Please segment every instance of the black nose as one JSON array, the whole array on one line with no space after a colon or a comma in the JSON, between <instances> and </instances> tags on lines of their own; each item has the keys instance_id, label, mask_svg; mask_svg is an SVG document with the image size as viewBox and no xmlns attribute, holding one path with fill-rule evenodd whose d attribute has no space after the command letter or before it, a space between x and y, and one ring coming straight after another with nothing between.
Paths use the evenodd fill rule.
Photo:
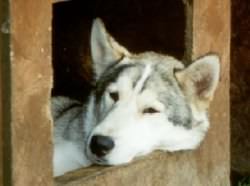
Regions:
<instances>
[{"instance_id":1,"label":"black nose","mask_svg":"<svg viewBox=\"0 0 250 186\"><path fill-rule=\"evenodd\" d=\"M114 142L111 137L98 135L96 135L92 137L90 144L90 148L93 154L98 155L96 156L101 157L107 154L114 146Z\"/></svg>"}]
</instances>

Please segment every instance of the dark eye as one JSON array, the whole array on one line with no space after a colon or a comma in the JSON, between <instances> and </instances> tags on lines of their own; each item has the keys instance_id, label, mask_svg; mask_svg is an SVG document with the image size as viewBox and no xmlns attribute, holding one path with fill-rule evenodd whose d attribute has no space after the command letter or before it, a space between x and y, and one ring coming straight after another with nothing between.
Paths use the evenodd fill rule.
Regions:
<instances>
[{"instance_id":1,"label":"dark eye","mask_svg":"<svg viewBox=\"0 0 250 186\"><path fill-rule=\"evenodd\" d=\"M159 113L159 111L151 107L147 108L146 107L143 111L143 114L150 114Z\"/></svg>"},{"instance_id":2,"label":"dark eye","mask_svg":"<svg viewBox=\"0 0 250 186\"><path fill-rule=\"evenodd\" d=\"M114 102L117 102L119 100L119 96L118 92L110 92L110 96Z\"/></svg>"}]
</instances>

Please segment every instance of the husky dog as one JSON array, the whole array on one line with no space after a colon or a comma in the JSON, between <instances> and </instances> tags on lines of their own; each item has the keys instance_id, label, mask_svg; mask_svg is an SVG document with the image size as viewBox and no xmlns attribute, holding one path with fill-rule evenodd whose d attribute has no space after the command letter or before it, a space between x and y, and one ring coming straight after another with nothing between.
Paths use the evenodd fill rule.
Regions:
<instances>
[{"instance_id":1,"label":"husky dog","mask_svg":"<svg viewBox=\"0 0 250 186\"><path fill-rule=\"evenodd\" d=\"M185 68L183 64L173 57L152 52L133 54L119 44L109 35L100 19L96 19L93 24L91 34L91 51L96 85L90 95L87 103L83 103L63 97L52 98L52 111L54 119L54 175L57 176L69 171L94 164L109 165L117 165L127 163L136 157L145 155L155 150L174 151L193 149L197 148L207 132L209 125L207 110L212 99L219 80L219 60L218 56L211 54L201 57Z\"/></svg>"}]
</instances>

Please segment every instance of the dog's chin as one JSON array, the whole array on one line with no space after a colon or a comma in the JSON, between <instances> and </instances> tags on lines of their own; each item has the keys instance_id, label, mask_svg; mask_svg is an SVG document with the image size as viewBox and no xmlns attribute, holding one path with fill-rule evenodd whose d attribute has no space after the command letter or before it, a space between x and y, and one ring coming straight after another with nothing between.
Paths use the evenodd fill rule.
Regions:
<instances>
[{"instance_id":1,"label":"dog's chin","mask_svg":"<svg viewBox=\"0 0 250 186\"><path fill-rule=\"evenodd\" d=\"M106 158L106 165L115 166L125 165L130 163L132 162L134 158L132 157L125 157L123 158L119 157L121 158L116 157L113 153L112 156L109 156L109 154Z\"/></svg>"},{"instance_id":2,"label":"dog's chin","mask_svg":"<svg viewBox=\"0 0 250 186\"><path fill-rule=\"evenodd\" d=\"M95 155L92 153L91 152L89 148L87 148L86 151L86 155L87 159L91 161L91 163L98 165L104 165L108 166L110 165L106 158L104 157L100 158Z\"/></svg>"},{"instance_id":3,"label":"dog's chin","mask_svg":"<svg viewBox=\"0 0 250 186\"><path fill-rule=\"evenodd\" d=\"M103 158L95 158L95 156L92 160L93 164L105 166L109 166L111 165L107 162L109 161L105 161L107 160Z\"/></svg>"},{"instance_id":4,"label":"dog's chin","mask_svg":"<svg viewBox=\"0 0 250 186\"><path fill-rule=\"evenodd\" d=\"M93 164L105 166L117 166L127 164L131 162L132 162L135 157L136 156L130 156L122 157L118 155L114 153L107 154L106 156L99 158L101 157L98 157L91 152L89 148L86 148L86 155L87 159L89 159ZM121 157L119 158L117 158L117 156Z\"/></svg>"},{"instance_id":5,"label":"dog's chin","mask_svg":"<svg viewBox=\"0 0 250 186\"><path fill-rule=\"evenodd\" d=\"M90 155L89 158L92 163L97 165L108 166L117 166L127 164L133 160L122 161L118 161L115 159L110 159L106 157L102 157L102 158L97 157L94 155Z\"/></svg>"},{"instance_id":6,"label":"dog's chin","mask_svg":"<svg viewBox=\"0 0 250 186\"><path fill-rule=\"evenodd\" d=\"M99 158L94 155L90 155L89 158L92 163L97 165L108 166L115 166L124 165L129 163L132 162L132 158L127 160L120 160L114 159L110 159L107 157L105 157Z\"/></svg>"}]
</instances>

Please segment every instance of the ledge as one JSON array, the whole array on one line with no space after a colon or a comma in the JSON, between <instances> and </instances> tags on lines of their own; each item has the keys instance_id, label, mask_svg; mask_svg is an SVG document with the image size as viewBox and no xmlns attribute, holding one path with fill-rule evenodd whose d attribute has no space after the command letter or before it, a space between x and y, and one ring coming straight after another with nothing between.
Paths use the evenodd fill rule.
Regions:
<instances>
[{"instance_id":1,"label":"ledge","mask_svg":"<svg viewBox=\"0 0 250 186\"><path fill-rule=\"evenodd\" d=\"M141 186L142 180L138 178L142 175L147 176L157 174L157 172L162 173L162 171L157 171L151 172L160 167L164 164L164 160L168 157L174 156L168 153L160 152L156 152L146 157L140 158L136 160L129 164L118 166L109 167L99 166L93 166L86 168L80 169L55 178L55 186L78 186L101 185L105 186L120 185L132 185L130 184L136 185L139 181ZM152 181L144 184L144 186L148 185L152 185ZM146 177L142 177L143 179Z\"/></svg>"},{"instance_id":2,"label":"ledge","mask_svg":"<svg viewBox=\"0 0 250 186\"><path fill-rule=\"evenodd\" d=\"M142 158L136 160L132 163L125 165L113 167L109 167L93 166L88 168L84 168L64 175L60 177L55 178L55 186L99 186L97 185L106 186L151 186L155 185L160 186L193 185L199 185L200 181L197 179L202 179L202 176L198 176L199 168L198 164L203 164L195 160L194 152L185 152L171 153L159 152L155 152L150 155L146 157Z\"/></svg>"}]
</instances>

